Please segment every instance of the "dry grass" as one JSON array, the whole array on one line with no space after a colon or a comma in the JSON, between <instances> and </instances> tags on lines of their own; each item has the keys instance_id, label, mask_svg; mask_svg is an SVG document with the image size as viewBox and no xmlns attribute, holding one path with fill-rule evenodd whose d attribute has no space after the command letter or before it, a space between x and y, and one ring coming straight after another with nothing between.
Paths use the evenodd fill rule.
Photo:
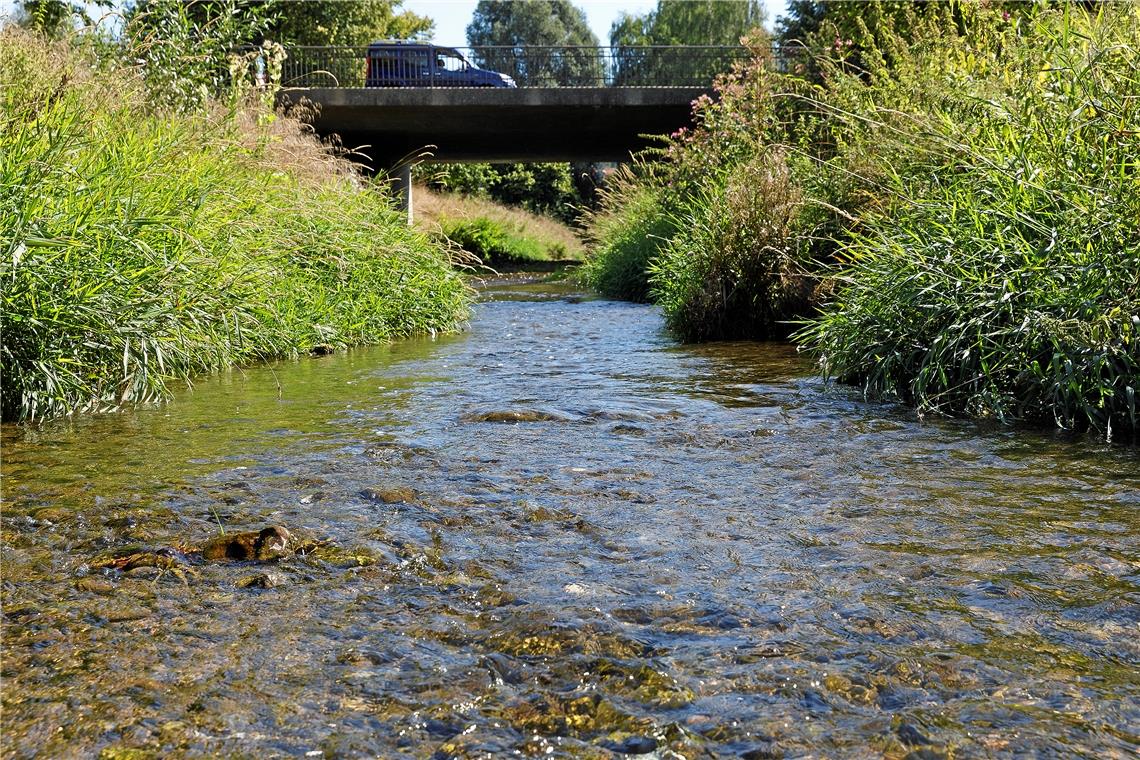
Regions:
<instances>
[{"instance_id":1,"label":"dry grass","mask_svg":"<svg viewBox=\"0 0 1140 760\"><path fill-rule=\"evenodd\" d=\"M478 218L489 219L512 233L540 241L545 245L560 244L566 252L565 259L577 261L583 258L585 249L584 242L572 228L556 220L520 209L508 207L489 200L452 193L438 193L418 184L414 189L413 199L415 223L418 227L434 235L442 234L444 220L470 220Z\"/></svg>"}]
</instances>

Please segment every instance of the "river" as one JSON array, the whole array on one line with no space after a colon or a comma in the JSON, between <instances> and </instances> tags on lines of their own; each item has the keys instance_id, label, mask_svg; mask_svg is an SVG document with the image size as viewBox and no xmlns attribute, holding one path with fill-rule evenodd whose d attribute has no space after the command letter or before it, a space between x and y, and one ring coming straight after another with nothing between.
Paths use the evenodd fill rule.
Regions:
<instances>
[{"instance_id":1,"label":"river","mask_svg":"<svg viewBox=\"0 0 1140 760\"><path fill-rule=\"evenodd\" d=\"M853 389L822 384L806 360L781 343L676 344L655 308L588 298L565 285L504 283L487 288L466 333L224 373L158 407L3 431L3 757L492 757L510 753L549 757L1134 757L1140 744L1140 465L1136 449L966 422L919 420L906 408L863 402ZM214 538L273 525L288 528L291 551L272 562L205 562L193 549ZM172 560L168 568L108 566L106 558L159 549Z\"/></svg>"}]
</instances>

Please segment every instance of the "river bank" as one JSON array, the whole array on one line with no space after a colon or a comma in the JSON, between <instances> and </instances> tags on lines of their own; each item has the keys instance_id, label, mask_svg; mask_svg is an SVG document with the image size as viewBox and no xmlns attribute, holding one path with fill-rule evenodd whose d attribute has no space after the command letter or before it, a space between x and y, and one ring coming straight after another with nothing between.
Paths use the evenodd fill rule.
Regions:
<instances>
[{"instance_id":1,"label":"river bank","mask_svg":"<svg viewBox=\"0 0 1140 760\"><path fill-rule=\"evenodd\" d=\"M598 299L572 286L529 283L490 286L474 307L470 331L213 374L166 406L3 428L5 685L1 698L5 757L56 756L476 756L517 752L603 758L620 751L844 757L859 755L1127 757L1138 740L1135 607L1140 482L1133 451L956 421L920 422L903 407L865 403L856 391L819 382L810 361L780 343L677 344L653 307ZM298 541L271 562L207 560L191 548L270 525L285 526ZM106 565L108 555L166 547L183 572Z\"/></svg>"},{"instance_id":2,"label":"river bank","mask_svg":"<svg viewBox=\"0 0 1140 760\"><path fill-rule=\"evenodd\" d=\"M499 268L511 268L520 271L536 268L554 270L571 263L579 263L585 256L585 245L578 231L561 221L487 199L455 192L440 192L421 185L414 189L414 216L417 226L446 244L457 247L477 260L477 265Z\"/></svg>"},{"instance_id":3,"label":"river bank","mask_svg":"<svg viewBox=\"0 0 1140 760\"><path fill-rule=\"evenodd\" d=\"M179 106L161 105L145 72L98 55L90 39L49 42L9 25L0 32L0 79L5 85L0 131L5 147L0 166L0 234L9 249L1 259L3 344L0 354L0 399L4 419L41 419L80 410L98 410L159 399L204 373L270 359L455 329L464 320L471 295L446 252L425 234L409 230L384 195L371 187L347 161L335 157L297 122L274 113L253 90L232 100Z\"/></svg>"},{"instance_id":4,"label":"river bank","mask_svg":"<svg viewBox=\"0 0 1140 760\"><path fill-rule=\"evenodd\" d=\"M766 34L751 39L755 59L718 84L718 98L696 101L696 129L680 131L629 172L617 175L592 226L593 250L585 268L589 283L605 294L660 303L673 332L687 340L791 338L816 356L822 373L862 388L868 397L910 403L922 413L1026 422L1120 440L1134 439L1140 429L1140 187L1134 167L1140 155L1140 113L1134 95L1140 87L1140 13L1132 6L993 4L827 5L804 39L791 40L776 62Z\"/></svg>"}]
</instances>

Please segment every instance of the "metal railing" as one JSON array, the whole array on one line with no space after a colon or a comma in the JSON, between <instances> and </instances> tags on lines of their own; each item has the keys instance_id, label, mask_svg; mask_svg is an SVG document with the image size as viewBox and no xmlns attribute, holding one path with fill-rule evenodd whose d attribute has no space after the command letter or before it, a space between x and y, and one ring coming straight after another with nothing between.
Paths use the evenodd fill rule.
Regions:
<instances>
[{"instance_id":1,"label":"metal railing","mask_svg":"<svg viewBox=\"0 0 1140 760\"><path fill-rule=\"evenodd\" d=\"M708 87L717 74L730 70L734 63L749 58L749 51L741 46L650 46L628 47L526 46L443 47L422 43L395 43L359 47L287 47L281 82L286 87L516 87L537 88L564 87Z\"/></svg>"}]
</instances>

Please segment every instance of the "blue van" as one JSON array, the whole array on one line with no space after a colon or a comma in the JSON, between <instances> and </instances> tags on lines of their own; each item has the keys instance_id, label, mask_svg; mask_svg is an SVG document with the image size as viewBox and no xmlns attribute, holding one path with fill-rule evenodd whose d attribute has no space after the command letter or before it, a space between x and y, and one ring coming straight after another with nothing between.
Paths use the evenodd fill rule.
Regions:
<instances>
[{"instance_id":1,"label":"blue van","mask_svg":"<svg viewBox=\"0 0 1140 760\"><path fill-rule=\"evenodd\" d=\"M501 73L480 69L472 65L456 49L423 43L392 41L373 42L367 49L367 64L366 87L504 87L513 88L517 86L513 78Z\"/></svg>"}]
</instances>

